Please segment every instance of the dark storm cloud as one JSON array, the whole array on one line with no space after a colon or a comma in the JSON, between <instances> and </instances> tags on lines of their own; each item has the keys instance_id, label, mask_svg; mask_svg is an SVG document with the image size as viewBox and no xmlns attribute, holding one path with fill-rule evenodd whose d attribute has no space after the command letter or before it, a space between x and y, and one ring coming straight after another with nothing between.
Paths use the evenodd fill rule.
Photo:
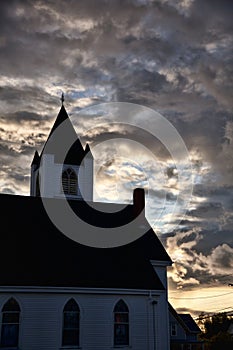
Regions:
<instances>
[{"instance_id":1,"label":"dark storm cloud","mask_svg":"<svg viewBox=\"0 0 233 350\"><path fill-rule=\"evenodd\" d=\"M217 0L207 0L203 2L202 0L197 0L192 3L192 13L198 18L205 19L206 23L211 25L214 27L216 31L220 31L224 29L231 30L233 29L232 18L233 9L233 5L231 1L227 0L223 0L220 2ZM216 20L218 24L218 27L216 27ZM211 17L207 15L211 13Z\"/></svg>"},{"instance_id":2,"label":"dark storm cloud","mask_svg":"<svg viewBox=\"0 0 233 350\"><path fill-rule=\"evenodd\" d=\"M193 210L192 209L189 213L190 216L195 217L204 218L208 221L210 219L216 218L216 219L223 215L224 211L222 206L221 203L215 202L216 203L210 202L212 203L205 203L201 205L199 205L197 209Z\"/></svg>"},{"instance_id":3,"label":"dark storm cloud","mask_svg":"<svg viewBox=\"0 0 233 350\"><path fill-rule=\"evenodd\" d=\"M193 191L193 195L201 198L206 197L208 197L211 202L214 203L222 203L222 206L223 204L225 210L232 210L233 208L233 187L231 186L218 186L220 187L209 186L198 184L197 183L194 187Z\"/></svg>"},{"instance_id":4,"label":"dark storm cloud","mask_svg":"<svg viewBox=\"0 0 233 350\"><path fill-rule=\"evenodd\" d=\"M155 157L159 159L170 159L171 157L168 151L164 145L155 137L151 134L145 130L138 128L135 126L128 124L119 123L115 125L108 124L107 121L104 125L95 128L84 134L80 137L84 145L87 142L92 142L93 147L96 144L109 140L118 139L120 138L134 141L142 145L147 149L152 152ZM124 140L121 142L124 143Z\"/></svg>"},{"instance_id":5,"label":"dark storm cloud","mask_svg":"<svg viewBox=\"0 0 233 350\"><path fill-rule=\"evenodd\" d=\"M196 14L195 7L193 11L194 16L184 17L172 4L156 2L145 2L131 1L122 3L118 1L109 2L103 1L98 2L98 7L94 1L78 2L36 2L18 2L7 6L3 14L2 28L3 38L5 31L12 41L6 42L2 55L4 67L9 67L9 73L18 74L22 71L22 75L35 76L47 74L66 77L70 80L78 78L83 84L105 84L108 78L116 91L116 97L120 100L125 100L140 103L151 104L152 100L142 96L146 92L158 95L166 91L169 100L174 88L158 70L167 67L176 72L178 85L175 88L181 91L187 83L187 74L179 70L186 66L191 67L194 75L201 54L205 55L205 51L199 41L204 39L211 34L206 29L206 21ZM83 31L77 26L69 26L76 18L93 21L93 25ZM26 16L27 20L22 22L22 16ZM152 61L155 66L149 66ZM69 64L64 63L68 58ZM15 64L15 57L17 57L17 64ZM15 39L16 30L18 35Z\"/></svg>"},{"instance_id":6,"label":"dark storm cloud","mask_svg":"<svg viewBox=\"0 0 233 350\"><path fill-rule=\"evenodd\" d=\"M1 144L0 145L0 150L1 158L4 157L6 159L8 159L8 157L13 157L17 155L17 152L10 146L5 145ZM12 162L12 159L11 160ZM2 161L1 162L2 164Z\"/></svg>"},{"instance_id":7,"label":"dark storm cloud","mask_svg":"<svg viewBox=\"0 0 233 350\"><path fill-rule=\"evenodd\" d=\"M209 152L203 154L212 161L211 152L218 155L222 144L224 126L227 119L218 114L225 114L224 105L230 101L229 79L232 66L229 44L223 40L228 38L231 25L229 13L231 8L228 1L221 2L221 7L217 1L211 2L193 1L188 9L183 8L177 1L110 1L99 1L96 7L96 1L15 1L1 3L1 41L0 61L6 75L34 79L53 77L57 84L61 84L65 81L74 84L81 83L85 86L110 84L112 88L112 99L141 103L158 109L166 115L178 128L190 148L200 144L204 153L209 145ZM46 104L55 102L51 94L43 95L43 88L36 90L24 83L22 89L15 87L5 87L0 93L1 98L17 104L17 96L21 95L22 100L38 100L39 96ZM222 45L209 52L205 46L214 42ZM208 127L208 134L203 137L199 134ZM209 125L217 130L210 132ZM194 116L194 110L202 109ZM176 116L180 108L180 120ZM185 119L185 127L180 126ZM210 109L209 99L213 100ZM195 95L197 100L190 101Z\"/></svg>"},{"instance_id":8,"label":"dark storm cloud","mask_svg":"<svg viewBox=\"0 0 233 350\"><path fill-rule=\"evenodd\" d=\"M15 194L15 190L14 192L11 187L3 187L1 192L7 194Z\"/></svg>"},{"instance_id":9,"label":"dark storm cloud","mask_svg":"<svg viewBox=\"0 0 233 350\"><path fill-rule=\"evenodd\" d=\"M174 287L184 288L188 288L201 284L202 286L207 285L213 286L222 285L225 279L225 276L232 273L233 256L232 239L231 239L226 243L221 243L225 237L221 237L223 232L216 232L219 237L218 241L213 242L211 247L202 246L200 251L197 245L201 244L204 238L204 232L190 231L188 232L178 232L167 238L166 242L167 250L173 260L173 265L169 270L169 276ZM210 231L206 238L210 241L214 237Z\"/></svg>"},{"instance_id":10,"label":"dark storm cloud","mask_svg":"<svg viewBox=\"0 0 233 350\"><path fill-rule=\"evenodd\" d=\"M0 77L1 157L3 190L16 192L27 186L31 158L36 147L40 149L58 112L60 92L64 91L67 111L74 114L84 106L89 106L101 101L119 101L132 102L154 108L162 114L175 126L187 145L193 163L194 179L193 206L189 209L187 217L181 222L184 231L166 238L172 256L177 246L188 260L189 266L182 262L187 270L182 272L180 265L176 265L183 278L175 280L174 284L179 284L194 285L205 280L204 274L212 278L214 273L228 270L232 241L232 182L233 164L232 151L233 133L232 110L232 66L232 16L233 2L226 0L161 1L143 0L114 1L98 0L73 1L14 0L0 2ZM134 137L135 129L113 128L107 124L90 135L84 135L84 129L92 126L94 118L82 117L80 123L82 141L97 142L112 138ZM153 151L159 159L165 162L170 159L167 150L158 142L143 133L137 136L140 142ZM164 175L168 181L177 179L173 167L169 164L165 169ZM159 199L164 197L164 190L154 184L151 194ZM176 197L169 186L166 196L168 202L175 201ZM103 180L112 177L104 172L112 164L105 164L102 169ZM151 176L157 175L155 168L148 165L147 169ZM115 153L110 146L106 151L106 159ZM27 170L20 168L23 162L28 165ZM191 259L196 262L191 270L190 263ZM130 174L135 174L131 165Z\"/></svg>"},{"instance_id":11,"label":"dark storm cloud","mask_svg":"<svg viewBox=\"0 0 233 350\"><path fill-rule=\"evenodd\" d=\"M6 114L0 119L2 119L6 122L7 121L15 122L17 124L24 123L22 122L29 121L41 121L42 119L41 115L35 113L31 113L27 111L18 111L18 112Z\"/></svg>"}]
</instances>

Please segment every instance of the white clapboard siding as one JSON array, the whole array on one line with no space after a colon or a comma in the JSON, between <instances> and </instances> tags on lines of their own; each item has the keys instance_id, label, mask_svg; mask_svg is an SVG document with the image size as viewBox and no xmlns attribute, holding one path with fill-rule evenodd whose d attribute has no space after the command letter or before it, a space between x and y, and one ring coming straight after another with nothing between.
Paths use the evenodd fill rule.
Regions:
<instances>
[{"instance_id":1,"label":"white clapboard siding","mask_svg":"<svg viewBox=\"0 0 233 350\"><path fill-rule=\"evenodd\" d=\"M94 293L87 294L76 292L60 293L17 292L11 293L0 293L0 310L10 297L14 297L19 303L21 310L20 335L20 350L61 350L62 324L62 314L64 306L70 298L74 298L80 307L80 347L84 350L111 350L114 348L113 341L113 310L116 303L122 298L129 307L130 333L130 347L127 349L136 350L168 350L168 339L166 339L168 326L164 317L167 311L166 296L161 292L157 294L156 299L158 303L155 306L155 322L153 322L153 314L151 300L149 297L149 290L147 295L127 294L116 292L115 294L101 293L102 294ZM153 346L156 338L156 348ZM154 337L154 324L156 337Z\"/></svg>"},{"instance_id":2,"label":"white clapboard siding","mask_svg":"<svg viewBox=\"0 0 233 350\"><path fill-rule=\"evenodd\" d=\"M74 170L78 178L78 183L79 189L77 195L70 195L69 198L76 198L78 199L82 197L87 201L93 201L93 158L85 157L81 165L79 166L76 165L60 164L54 162L54 155L48 154L43 154L41 164L43 165L40 169L35 171L35 166L32 167L31 172L31 195L34 196L36 195L36 179L39 172L40 174L40 187L42 197L55 198L63 197L61 189L61 179L63 169L71 168Z\"/></svg>"}]
</instances>

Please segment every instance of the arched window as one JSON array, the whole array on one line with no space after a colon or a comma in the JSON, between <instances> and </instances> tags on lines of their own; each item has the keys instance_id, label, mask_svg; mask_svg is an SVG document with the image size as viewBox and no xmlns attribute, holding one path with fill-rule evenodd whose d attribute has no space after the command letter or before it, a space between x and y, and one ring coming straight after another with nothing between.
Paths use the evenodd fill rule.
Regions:
<instances>
[{"instance_id":1,"label":"arched window","mask_svg":"<svg viewBox=\"0 0 233 350\"><path fill-rule=\"evenodd\" d=\"M80 315L80 310L78 305L75 301L74 299L70 299L66 304L63 310L63 323L62 342L62 346L79 346L79 337Z\"/></svg>"},{"instance_id":2,"label":"arched window","mask_svg":"<svg viewBox=\"0 0 233 350\"><path fill-rule=\"evenodd\" d=\"M19 324L20 312L20 308L17 302L14 298L10 298L4 305L2 309L2 315L1 332L1 336L0 347L16 347L18 346L19 334Z\"/></svg>"},{"instance_id":3,"label":"arched window","mask_svg":"<svg viewBox=\"0 0 233 350\"><path fill-rule=\"evenodd\" d=\"M123 300L119 300L115 306L114 311L114 346L121 345L129 345L129 311L127 306Z\"/></svg>"},{"instance_id":4,"label":"arched window","mask_svg":"<svg viewBox=\"0 0 233 350\"><path fill-rule=\"evenodd\" d=\"M62 174L62 189L63 187L64 194L71 195L77 195L77 187L78 183L77 176L73 169L69 168L65 170L64 170Z\"/></svg>"}]
</instances>

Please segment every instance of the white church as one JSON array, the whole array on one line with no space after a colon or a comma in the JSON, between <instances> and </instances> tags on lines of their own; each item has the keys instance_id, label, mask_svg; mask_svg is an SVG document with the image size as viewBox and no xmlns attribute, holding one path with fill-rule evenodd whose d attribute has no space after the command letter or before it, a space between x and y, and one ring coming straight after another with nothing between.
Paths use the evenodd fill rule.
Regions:
<instances>
[{"instance_id":1,"label":"white church","mask_svg":"<svg viewBox=\"0 0 233 350\"><path fill-rule=\"evenodd\" d=\"M56 209L56 204L67 199L72 210L85 220L89 220L92 224L107 229L122 224L122 231L125 224L140 212L144 213L144 191L139 189L135 190L133 204L116 213L107 214L94 211L87 203L93 202L93 172L94 160L88 144L84 148L76 134L63 103L43 149L40 154L36 151L31 166L31 181L30 196L0 194L1 206L0 261L0 350L72 350L76 349L95 350L127 349L134 350L167 350L171 349L196 350L203 349L203 345L198 341L197 336L200 331L190 315L178 315L168 302L167 287L167 267L173 263L144 216L143 221L149 227L145 234L128 244L110 248L97 248L81 244L71 239L61 232L48 217L43 201L49 201ZM45 147L64 121L66 129L65 135L75 141L64 158L56 147ZM62 134L57 133L62 148L65 142ZM106 208L112 205L105 202ZM77 225L77 233L81 228Z\"/></svg>"}]
</instances>

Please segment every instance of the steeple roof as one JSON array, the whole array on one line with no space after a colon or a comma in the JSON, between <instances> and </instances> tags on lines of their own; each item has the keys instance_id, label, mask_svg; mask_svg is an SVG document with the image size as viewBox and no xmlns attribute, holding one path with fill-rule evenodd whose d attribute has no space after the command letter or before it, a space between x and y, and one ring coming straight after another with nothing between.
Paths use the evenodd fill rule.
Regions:
<instances>
[{"instance_id":1,"label":"steeple roof","mask_svg":"<svg viewBox=\"0 0 233 350\"><path fill-rule=\"evenodd\" d=\"M71 122L69 117L63 104L62 105L45 144L40 156L40 159L43 153L54 154L55 158L55 162L76 165L80 165L85 155L86 154ZM70 149L65 155L63 153L64 149Z\"/></svg>"},{"instance_id":2,"label":"steeple roof","mask_svg":"<svg viewBox=\"0 0 233 350\"><path fill-rule=\"evenodd\" d=\"M69 117L63 104L62 105L55 121L48 137L49 140L49 138L54 132L65 120L69 120ZM73 129L73 126L72 127Z\"/></svg>"},{"instance_id":3,"label":"steeple roof","mask_svg":"<svg viewBox=\"0 0 233 350\"><path fill-rule=\"evenodd\" d=\"M34 154L33 160L32 161L31 166L36 165L37 167L40 163L40 157L37 150L36 150Z\"/></svg>"},{"instance_id":4,"label":"steeple roof","mask_svg":"<svg viewBox=\"0 0 233 350\"><path fill-rule=\"evenodd\" d=\"M84 149L85 155L87 155L87 157L93 157L89 144L87 143L85 147L85 151Z\"/></svg>"}]
</instances>

